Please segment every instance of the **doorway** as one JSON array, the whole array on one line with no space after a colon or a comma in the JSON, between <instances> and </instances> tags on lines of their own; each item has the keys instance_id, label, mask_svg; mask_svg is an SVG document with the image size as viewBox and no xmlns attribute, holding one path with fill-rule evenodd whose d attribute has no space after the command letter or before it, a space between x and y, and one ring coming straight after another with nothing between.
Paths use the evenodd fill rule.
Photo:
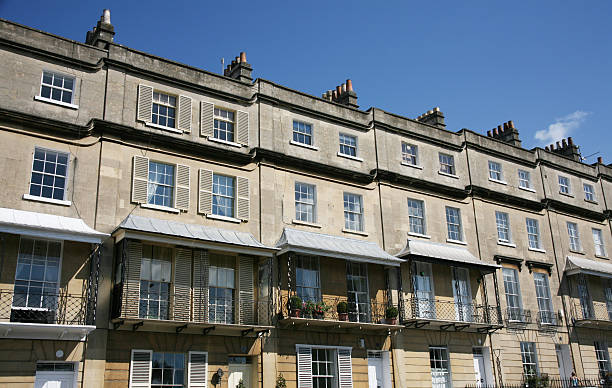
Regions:
<instances>
[{"instance_id":1,"label":"doorway","mask_svg":"<svg viewBox=\"0 0 612 388\"><path fill-rule=\"evenodd\" d=\"M76 372L75 363L67 362L37 362L34 388L76 388Z\"/></svg>"},{"instance_id":2,"label":"doorway","mask_svg":"<svg viewBox=\"0 0 612 388\"><path fill-rule=\"evenodd\" d=\"M560 377L563 380L569 380L571 376L571 371L573 370L569 345L565 344L564 345L560 344L556 344L555 347Z\"/></svg>"},{"instance_id":3,"label":"doorway","mask_svg":"<svg viewBox=\"0 0 612 388\"><path fill-rule=\"evenodd\" d=\"M251 359L247 357L230 357L228 363L228 388L234 388L239 385L241 380L245 388L251 388L252 374L253 370L252 368Z\"/></svg>"},{"instance_id":4,"label":"doorway","mask_svg":"<svg viewBox=\"0 0 612 388\"><path fill-rule=\"evenodd\" d=\"M387 351L370 350L367 352L368 360L368 388L391 388L391 376L389 352Z\"/></svg>"},{"instance_id":5,"label":"doorway","mask_svg":"<svg viewBox=\"0 0 612 388\"><path fill-rule=\"evenodd\" d=\"M491 367L490 362L490 353L488 347L473 347L473 358L475 378L475 382L477 387L485 387L493 384L493 376Z\"/></svg>"}]
</instances>

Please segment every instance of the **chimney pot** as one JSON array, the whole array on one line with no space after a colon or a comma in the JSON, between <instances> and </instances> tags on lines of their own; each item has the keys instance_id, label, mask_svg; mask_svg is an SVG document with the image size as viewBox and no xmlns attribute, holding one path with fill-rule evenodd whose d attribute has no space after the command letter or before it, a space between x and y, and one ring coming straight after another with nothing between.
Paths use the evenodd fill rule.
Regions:
<instances>
[{"instance_id":1,"label":"chimney pot","mask_svg":"<svg viewBox=\"0 0 612 388\"><path fill-rule=\"evenodd\" d=\"M557 149L561 147L559 140L558 142L557 140L556 145Z\"/></svg>"},{"instance_id":2,"label":"chimney pot","mask_svg":"<svg viewBox=\"0 0 612 388\"><path fill-rule=\"evenodd\" d=\"M502 126L500 125L497 126L497 130L500 134L502 131Z\"/></svg>"},{"instance_id":3,"label":"chimney pot","mask_svg":"<svg viewBox=\"0 0 612 388\"><path fill-rule=\"evenodd\" d=\"M512 120L511 119L508 123L510 128L513 129L514 129L514 125Z\"/></svg>"},{"instance_id":4,"label":"chimney pot","mask_svg":"<svg viewBox=\"0 0 612 388\"><path fill-rule=\"evenodd\" d=\"M509 127L507 122L505 122L504 124L503 122L503 128L505 132Z\"/></svg>"},{"instance_id":5,"label":"chimney pot","mask_svg":"<svg viewBox=\"0 0 612 388\"><path fill-rule=\"evenodd\" d=\"M597 159L597 161L599 164L603 164L603 159L600 155Z\"/></svg>"},{"instance_id":6,"label":"chimney pot","mask_svg":"<svg viewBox=\"0 0 612 388\"><path fill-rule=\"evenodd\" d=\"M346 85L344 82L341 86L341 90L343 94L344 93L347 91Z\"/></svg>"},{"instance_id":7,"label":"chimney pot","mask_svg":"<svg viewBox=\"0 0 612 388\"><path fill-rule=\"evenodd\" d=\"M103 12L102 18L102 22L107 24L111 24L110 11L109 9L104 9Z\"/></svg>"},{"instance_id":8,"label":"chimney pot","mask_svg":"<svg viewBox=\"0 0 612 388\"><path fill-rule=\"evenodd\" d=\"M352 81L351 79L347 79L346 82L347 91L353 91Z\"/></svg>"},{"instance_id":9,"label":"chimney pot","mask_svg":"<svg viewBox=\"0 0 612 388\"><path fill-rule=\"evenodd\" d=\"M554 144L551 143L549 147L552 152L554 149Z\"/></svg>"},{"instance_id":10,"label":"chimney pot","mask_svg":"<svg viewBox=\"0 0 612 388\"><path fill-rule=\"evenodd\" d=\"M566 139L562 139L562 147L565 148L567 147L567 143Z\"/></svg>"},{"instance_id":11,"label":"chimney pot","mask_svg":"<svg viewBox=\"0 0 612 388\"><path fill-rule=\"evenodd\" d=\"M336 86L336 91L338 98L341 95L342 91L341 86Z\"/></svg>"},{"instance_id":12,"label":"chimney pot","mask_svg":"<svg viewBox=\"0 0 612 388\"><path fill-rule=\"evenodd\" d=\"M550 151L549 146L545 146L545 150L548 151Z\"/></svg>"},{"instance_id":13,"label":"chimney pot","mask_svg":"<svg viewBox=\"0 0 612 388\"><path fill-rule=\"evenodd\" d=\"M494 136L497 136L498 134L498 129L496 128L494 128L493 133Z\"/></svg>"},{"instance_id":14,"label":"chimney pot","mask_svg":"<svg viewBox=\"0 0 612 388\"><path fill-rule=\"evenodd\" d=\"M492 136L491 130L487 131L487 136L490 137Z\"/></svg>"},{"instance_id":15,"label":"chimney pot","mask_svg":"<svg viewBox=\"0 0 612 388\"><path fill-rule=\"evenodd\" d=\"M332 101L335 101L337 98L337 90L333 90L332 93Z\"/></svg>"},{"instance_id":16,"label":"chimney pot","mask_svg":"<svg viewBox=\"0 0 612 388\"><path fill-rule=\"evenodd\" d=\"M241 52L240 55L240 62L242 63L246 63L247 61L246 56L246 52Z\"/></svg>"},{"instance_id":17,"label":"chimney pot","mask_svg":"<svg viewBox=\"0 0 612 388\"><path fill-rule=\"evenodd\" d=\"M440 108L439 107L435 107L433 110L435 111L433 112L439 112L440 110Z\"/></svg>"},{"instance_id":18,"label":"chimney pot","mask_svg":"<svg viewBox=\"0 0 612 388\"><path fill-rule=\"evenodd\" d=\"M573 146L574 145L572 137L568 137L568 139L567 139L570 146Z\"/></svg>"}]
</instances>

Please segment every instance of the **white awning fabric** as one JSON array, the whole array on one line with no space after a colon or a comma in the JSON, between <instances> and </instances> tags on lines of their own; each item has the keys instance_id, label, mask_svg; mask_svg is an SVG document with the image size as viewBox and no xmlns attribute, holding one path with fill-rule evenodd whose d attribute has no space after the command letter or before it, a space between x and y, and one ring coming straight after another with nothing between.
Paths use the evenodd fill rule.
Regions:
<instances>
[{"instance_id":1,"label":"white awning fabric","mask_svg":"<svg viewBox=\"0 0 612 388\"><path fill-rule=\"evenodd\" d=\"M0 208L0 232L52 239L73 241L91 243L101 243L109 234L99 232L91 228L81 218L72 218L55 215L5 208Z\"/></svg>"},{"instance_id":2,"label":"white awning fabric","mask_svg":"<svg viewBox=\"0 0 612 388\"><path fill-rule=\"evenodd\" d=\"M398 266L405 261L387 253L375 243L367 241L318 233L303 231L285 227L282 234L275 246L281 250L277 254L292 252L338 258L353 261L368 262L392 266Z\"/></svg>"},{"instance_id":3,"label":"white awning fabric","mask_svg":"<svg viewBox=\"0 0 612 388\"><path fill-rule=\"evenodd\" d=\"M612 264L593 260L589 259L572 256L567 256L566 261L565 271L566 275L572 275L580 273L598 276L603 277L612 278Z\"/></svg>"},{"instance_id":4,"label":"white awning fabric","mask_svg":"<svg viewBox=\"0 0 612 388\"><path fill-rule=\"evenodd\" d=\"M127 238L133 237L148 241L161 241L206 249L212 249L265 256L272 256L277 249L260 243L251 233L228 230L205 226L131 215L129 215L115 230L125 230Z\"/></svg>"},{"instance_id":5,"label":"white awning fabric","mask_svg":"<svg viewBox=\"0 0 612 388\"><path fill-rule=\"evenodd\" d=\"M454 246L453 245L412 239L408 239L405 248L396 256L402 258L419 258L432 259L471 266L477 266L489 271L494 271L501 267L495 264L483 262L469 252L466 248Z\"/></svg>"}]
</instances>

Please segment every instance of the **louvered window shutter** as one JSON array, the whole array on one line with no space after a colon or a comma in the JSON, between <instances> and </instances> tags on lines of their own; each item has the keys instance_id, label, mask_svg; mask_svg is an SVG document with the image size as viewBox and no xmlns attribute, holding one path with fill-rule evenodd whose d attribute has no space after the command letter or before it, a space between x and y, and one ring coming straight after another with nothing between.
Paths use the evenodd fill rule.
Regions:
<instances>
[{"instance_id":1,"label":"louvered window shutter","mask_svg":"<svg viewBox=\"0 0 612 388\"><path fill-rule=\"evenodd\" d=\"M208 365L207 360L207 352L199 352L191 351L189 353L188 376L188 388L206 388L207 386Z\"/></svg>"},{"instance_id":2,"label":"louvered window shutter","mask_svg":"<svg viewBox=\"0 0 612 388\"><path fill-rule=\"evenodd\" d=\"M338 361L339 383L339 388L353 388L352 374L351 349L338 349Z\"/></svg>"},{"instance_id":3,"label":"louvered window shutter","mask_svg":"<svg viewBox=\"0 0 612 388\"><path fill-rule=\"evenodd\" d=\"M297 373L298 381L297 388L313 388L312 369L312 355L310 347L298 346L297 349Z\"/></svg>"},{"instance_id":4,"label":"louvered window shutter","mask_svg":"<svg viewBox=\"0 0 612 388\"><path fill-rule=\"evenodd\" d=\"M237 111L237 142L245 146L249 146L249 113L242 111Z\"/></svg>"},{"instance_id":5,"label":"louvered window shutter","mask_svg":"<svg viewBox=\"0 0 612 388\"><path fill-rule=\"evenodd\" d=\"M133 161L132 194L131 201L137 203L147 203L148 195L148 186L149 164L149 159L145 157L139 156L134 156Z\"/></svg>"},{"instance_id":6,"label":"louvered window shutter","mask_svg":"<svg viewBox=\"0 0 612 388\"><path fill-rule=\"evenodd\" d=\"M239 261L239 290L240 324L255 324L254 319L254 281L253 277L254 265L253 258L240 256Z\"/></svg>"},{"instance_id":7,"label":"louvered window shutter","mask_svg":"<svg viewBox=\"0 0 612 388\"><path fill-rule=\"evenodd\" d=\"M212 137L214 133L214 104L202 101L201 104L200 130L201 136L208 137Z\"/></svg>"},{"instance_id":8,"label":"louvered window shutter","mask_svg":"<svg viewBox=\"0 0 612 388\"><path fill-rule=\"evenodd\" d=\"M142 244L134 241L127 241L127 248L126 273L126 278L122 295L123 299L122 303L123 309L123 316L127 318L139 318L140 279L142 256Z\"/></svg>"},{"instance_id":9,"label":"louvered window shutter","mask_svg":"<svg viewBox=\"0 0 612 388\"><path fill-rule=\"evenodd\" d=\"M237 191L238 195L237 208L237 218L244 221L248 221L250 217L250 210L249 187L249 179L241 177L237 177Z\"/></svg>"},{"instance_id":10,"label":"louvered window shutter","mask_svg":"<svg viewBox=\"0 0 612 388\"><path fill-rule=\"evenodd\" d=\"M191 249L177 248L175 258L174 283L174 293L173 314L174 320L181 321L190 321L191 279Z\"/></svg>"},{"instance_id":11,"label":"louvered window shutter","mask_svg":"<svg viewBox=\"0 0 612 388\"><path fill-rule=\"evenodd\" d=\"M150 388L151 371L152 351L148 350L132 350L131 357L130 373L129 388Z\"/></svg>"},{"instance_id":12,"label":"louvered window shutter","mask_svg":"<svg viewBox=\"0 0 612 388\"><path fill-rule=\"evenodd\" d=\"M182 95L180 95L178 99L178 129L182 130L182 131L187 133L191 131L192 113L192 98Z\"/></svg>"},{"instance_id":13,"label":"louvered window shutter","mask_svg":"<svg viewBox=\"0 0 612 388\"><path fill-rule=\"evenodd\" d=\"M190 167L185 165L178 164L176 167L177 172L176 177L176 196L175 207L179 209L184 211L188 211L189 206L190 194Z\"/></svg>"},{"instance_id":14,"label":"louvered window shutter","mask_svg":"<svg viewBox=\"0 0 612 388\"><path fill-rule=\"evenodd\" d=\"M194 321L197 322L203 323L208 321L208 295L209 273L209 264L208 251L202 250L194 250L194 257L193 294L194 316Z\"/></svg>"},{"instance_id":15,"label":"louvered window shutter","mask_svg":"<svg viewBox=\"0 0 612 388\"><path fill-rule=\"evenodd\" d=\"M212 197L213 173L211 170L201 169L199 171L199 193L198 212L204 214L211 214L212 210Z\"/></svg>"},{"instance_id":16,"label":"louvered window shutter","mask_svg":"<svg viewBox=\"0 0 612 388\"><path fill-rule=\"evenodd\" d=\"M153 88L146 85L140 84L138 90L137 118L140 121L147 123L151 123L152 119L152 110Z\"/></svg>"}]
</instances>

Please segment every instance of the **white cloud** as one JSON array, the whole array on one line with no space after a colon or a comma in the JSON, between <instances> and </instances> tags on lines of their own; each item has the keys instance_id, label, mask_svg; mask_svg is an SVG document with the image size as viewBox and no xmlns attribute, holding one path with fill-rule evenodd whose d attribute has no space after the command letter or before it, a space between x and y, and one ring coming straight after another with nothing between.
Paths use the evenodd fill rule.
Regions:
<instances>
[{"instance_id":1,"label":"white cloud","mask_svg":"<svg viewBox=\"0 0 612 388\"><path fill-rule=\"evenodd\" d=\"M556 118L553 123L549 125L547 129L543 129L536 132L534 136L535 138L545 145L555 142L567 137L572 131L580 127L581 124L590 113L578 110L561 118Z\"/></svg>"}]
</instances>

